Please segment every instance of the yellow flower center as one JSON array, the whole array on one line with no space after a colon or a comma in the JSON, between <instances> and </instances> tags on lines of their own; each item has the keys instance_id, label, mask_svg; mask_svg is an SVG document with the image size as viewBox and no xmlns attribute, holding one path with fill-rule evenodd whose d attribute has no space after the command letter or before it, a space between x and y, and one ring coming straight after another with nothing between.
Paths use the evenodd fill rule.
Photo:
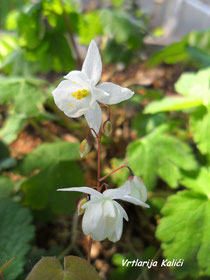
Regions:
<instances>
[{"instance_id":1,"label":"yellow flower center","mask_svg":"<svg viewBox=\"0 0 210 280\"><path fill-rule=\"evenodd\" d=\"M82 89L84 90L75 91L77 92L72 93L72 96L77 99L80 100L88 96L90 93L87 89Z\"/></svg>"}]
</instances>

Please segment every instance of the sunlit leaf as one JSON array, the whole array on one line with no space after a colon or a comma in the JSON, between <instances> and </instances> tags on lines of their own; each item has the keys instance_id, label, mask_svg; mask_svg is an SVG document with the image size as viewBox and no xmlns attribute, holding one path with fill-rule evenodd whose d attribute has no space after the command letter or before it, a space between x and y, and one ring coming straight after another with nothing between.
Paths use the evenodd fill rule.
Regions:
<instances>
[{"instance_id":1,"label":"sunlit leaf","mask_svg":"<svg viewBox=\"0 0 210 280\"><path fill-rule=\"evenodd\" d=\"M197 168L197 163L192 152L192 148L178 138L167 134L168 126L162 125L146 136L138 140L133 142L128 146L127 151L128 164L131 167L135 174L141 176L147 187L150 191L155 186L157 182L157 178L160 177L169 184L169 187L176 188L181 178L181 169L186 170L193 170Z\"/></svg>"},{"instance_id":2,"label":"sunlit leaf","mask_svg":"<svg viewBox=\"0 0 210 280\"><path fill-rule=\"evenodd\" d=\"M183 97L167 97L159 101L155 101L147 105L144 111L145 114L153 114L166 111L176 111L183 110L202 105L202 99L197 98Z\"/></svg>"},{"instance_id":3,"label":"sunlit leaf","mask_svg":"<svg viewBox=\"0 0 210 280\"><path fill-rule=\"evenodd\" d=\"M26 118L24 115L20 114L15 114L13 115L12 115L8 118L6 120L3 126L0 130L0 137L4 142L9 144L17 138L19 132L20 132L24 125L26 120Z\"/></svg>"},{"instance_id":4,"label":"sunlit leaf","mask_svg":"<svg viewBox=\"0 0 210 280\"><path fill-rule=\"evenodd\" d=\"M99 16L99 11L95 10L88 13L84 14L84 16L80 18L79 27L79 40L81 44L89 44L91 40L95 38L97 36L101 35L103 30L102 29L102 28Z\"/></svg>"},{"instance_id":5,"label":"sunlit leaf","mask_svg":"<svg viewBox=\"0 0 210 280\"><path fill-rule=\"evenodd\" d=\"M42 90L42 86L47 85L46 81L38 79L32 78L26 78L28 79L18 77L16 78L0 78L0 94L1 102L14 106L15 112L23 115L32 116L36 116L45 109L41 106L47 97L46 93Z\"/></svg>"},{"instance_id":6,"label":"sunlit leaf","mask_svg":"<svg viewBox=\"0 0 210 280\"><path fill-rule=\"evenodd\" d=\"M203 180L202 192L200 193L201 189L200 182L193 182L198 184L198 189L194 188L194 191L182 191L177 193L176 195L170 196L162 211L163 217L161 220L156 233L157 237L162 241L162 247L166 258L170 260L177 259L183 259L184 263L182 267L179 267L175 270L178 276L182 278L187 275L190 275L197 278L202 275L210 275L210 257L209 253L210 249L209 237L210 225L210 207L209 192L210 178L208 175L205 182ZM206 193L207 189L209 193Z\"/></svg>"},{"instance_id":7,"label":"sunlit leaf","mask_svg":"<svg viewBox=\"0 0 210 280\"><path fill-rule=\"evenodd\" d=\"M197 109L197 110L191 114L190 119L190 129L192 130L193 134L194 141L195 141L199 150L204 154L210 154L210 108L206 108L203 106L198 108Z\"/></svg>"},{"instance_id":8,"label":"sunlit leaf","mask_svg":"<svg viewBox=\"0 0 210 280\"><path fill-rule=\"evenodd\" d=\"M175 84L175 90L184 97L176 96L178 97L167 97L161 100L155 101L147 105L143 113L151 113L153 114L158 112L175 110L174 111L180 110L184 110L202 105L207 106L210 104L210 90L209 86L210 76L210 68L206 68L201 70L196 73L191 72L183 73Z\"/></svg>"}]
</instances>

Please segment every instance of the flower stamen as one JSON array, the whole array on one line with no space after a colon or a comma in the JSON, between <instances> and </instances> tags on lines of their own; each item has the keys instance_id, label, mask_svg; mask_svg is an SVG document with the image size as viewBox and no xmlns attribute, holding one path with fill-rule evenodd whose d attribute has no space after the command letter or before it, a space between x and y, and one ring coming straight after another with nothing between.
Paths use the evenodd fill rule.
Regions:
<instances>
[{"instance_id":1,"label":"flower stamen","mask_svg":"<svg viewBox=\"0 0 210 280\"><path fill-rule=\"evenodd\" d=\"M87 89L82 89L84 90L75 91L77 92L72 93L72 96L77 99L80 100L88 96L90 93Z\"/></svg>"}]
</instances>

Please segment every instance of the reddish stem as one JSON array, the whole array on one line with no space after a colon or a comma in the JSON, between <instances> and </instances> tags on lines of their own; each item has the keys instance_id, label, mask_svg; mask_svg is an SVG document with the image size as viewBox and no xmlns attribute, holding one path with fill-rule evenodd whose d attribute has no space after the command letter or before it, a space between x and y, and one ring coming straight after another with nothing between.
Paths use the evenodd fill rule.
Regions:
<instances>
[{"instance_id":1,"label":"reddish stem","mask_svg":"<svg viewBox=\"0 0 210 280\"><path fill-rule=\"evenodd\" d=\"M5 280L4 276L2 272L0 272L0 278L3 280Z\"/></svg>"},{"instance_id":2,"label":"reddish stem","mask_svg":"<svg viewBox=\"0 0 210 280\"><path fill-rule=\"evenodd\" d=\"M114 170L110 173L99 179L99 182L103 181L105 179L116 172L123 168L128 168L130 172L130 176L134 176L134 175L130 167L126 165L124 165Z\"/></svg>"},{"instance_id":3,"label":"reddish stem","mask_svg":"<svg viewBox=\"0 0 210 280\"><path fill-rule=\"evenodd\" d=\"M100 103L100 105L106 108L107 108L108 112L108 120L110 120L111 114L110 106L109 106L105 104Z\"/></svg>"},{"instance_id":4,"label":"reddish stem","mask_svg":"<svg viewBox=\"0 0 210 280\"><path fill-rule=\"evenodd\" d=\"M97 138L98 140L99 136L93 128L89 128L87 135L88 138L89 136L91 131L94 133L96 138Z\"/></svg>"},{"instance_id":5,"label":"reddish stem","mask_svg":"<svg viewBox=\"0 0 210 280\"><path fill-rule=\"evenodd\" d=\"M100 192L103 188L104 187L106 191L108 188L108 184L106 183L104 183L100 185Z\"/></svg>"}]
</instances>

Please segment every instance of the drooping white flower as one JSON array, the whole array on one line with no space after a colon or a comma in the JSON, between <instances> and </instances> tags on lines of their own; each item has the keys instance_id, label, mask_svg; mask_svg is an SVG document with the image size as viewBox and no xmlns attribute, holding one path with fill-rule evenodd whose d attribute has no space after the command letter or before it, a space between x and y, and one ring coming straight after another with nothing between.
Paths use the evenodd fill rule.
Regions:
<instances>
[{"instance_id":1,"label":"drooping white flower","mask_svg":"<svg viewBox=\"0 0 210 280\"><path fill-rule=\"evenodd\" d=\"M82 71L73 71L69 72L65 77L64 75L65 80L61 82L53 92L52 92L55 102L59 109L63 111L68 117L76 118L84 115L87 121L89 126L97 132L99 131L101 125L102 117L101 109L98 102L109 105L116 104L125 100L131 97L135 93L128 89L109 82L102 83L97 85L101 77L102 67L102 63L99 51L97 46L94 40L90 43L87 54L82 67Z\"/></svg>"},{"instance_id":2,"label":"drooping white flower","mask_svg":"<svg viewBox=\"0 0 210 280\"><path fill-rule=\"evenodd\" d=\"M143 202L145 202L147 199L147 190L145 185L142 179L138 176L133 176L129 178L124 185L130 188L130 196L139 200Z\"/></svg>"},{"instance_id":3,"label":"drooping white flower","mask_svg":"<svg viewBox=\"0 0 210 280\"><path fill-rule=\"evenodd\" d=\"M91 238L97 241L101 241L107 238L111 241L114 242L118 241L121 237L123 228L123 218L128 221L128 217L127 214L123 208L119 203L115 201L117 199L133 203L133 204L146 207L148 208L150 206L145 203L128 195L130 192L130 188L127 184L117 189L112 189L106 190L102 193L88 187L75 187L63 189L59 189L59 191L73 191L82 192L90 195L90 200L81 207L86 210L85 211L82 222L82 228L84 233L91 236Z\"/></svg>"}]
</instances>

